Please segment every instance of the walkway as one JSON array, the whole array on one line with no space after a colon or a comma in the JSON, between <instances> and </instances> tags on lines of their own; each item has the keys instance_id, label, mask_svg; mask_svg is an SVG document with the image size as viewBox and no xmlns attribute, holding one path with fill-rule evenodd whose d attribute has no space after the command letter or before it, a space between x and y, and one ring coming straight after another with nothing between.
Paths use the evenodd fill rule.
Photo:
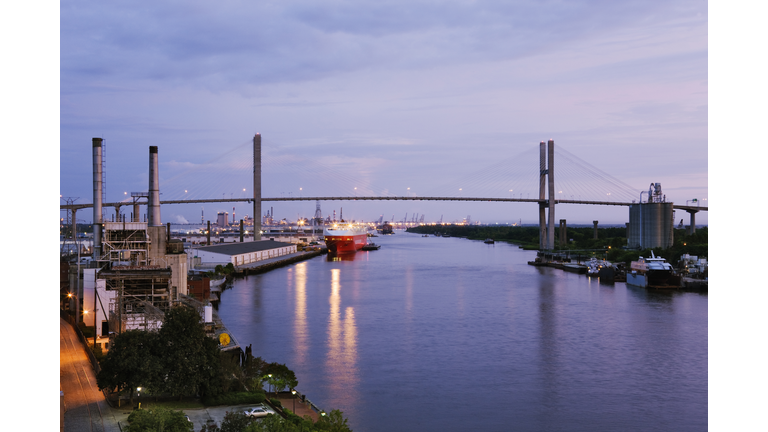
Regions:
<instances>
[{"instance_id":1,"label":"walkway","mask_svg":"<svg viewBox=\"0 0 768 432\"><path fill-rule=\"evenodd\" d=\"M112 409L107 403L103 394L96 385L96 378L91 364L83 347L70 324L60 317L60 386L64 394L65 411L64 416L64 432L78 432L83 431L102 432L121 432Z\"/></svg>"}]
</instances>

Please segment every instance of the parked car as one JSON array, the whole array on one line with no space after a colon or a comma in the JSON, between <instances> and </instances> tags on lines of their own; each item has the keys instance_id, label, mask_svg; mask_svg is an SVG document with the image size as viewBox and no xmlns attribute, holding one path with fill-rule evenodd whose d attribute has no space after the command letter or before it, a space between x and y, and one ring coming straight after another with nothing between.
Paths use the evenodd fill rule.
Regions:
<instances>
[{"instance_id":1,"label":"parked car","mask_svg":"<svg viewBox=\"0 0 768 432\"><path fill-rule=\"evenodd\" d=\"M247 409L244 412L245 415L252 417L264 417L270 414L276 414L275 411L268 407L262 404L255 407Z\"/></svg>"}]
</instances>

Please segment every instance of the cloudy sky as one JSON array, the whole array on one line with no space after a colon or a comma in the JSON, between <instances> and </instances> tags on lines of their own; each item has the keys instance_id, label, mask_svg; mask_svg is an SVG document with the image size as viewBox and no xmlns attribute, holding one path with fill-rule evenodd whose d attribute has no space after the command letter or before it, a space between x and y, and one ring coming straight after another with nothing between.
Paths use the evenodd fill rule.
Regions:
<instances>
[{"instance_id":1,"label":"cloudy sky","mask_svg":"<svg viewBox=\"0 0 768 432\"><path fill-rule=\"evenodd\" d=\"M682 204L694 198L708 206L708 3L683 0L664 2L630 1L288 1L272 2L228 1L92 2L64 0L60 4L60 195L92 202L91 138L106 139L107 202L121 201L127 193L147 190L148 146L159 146L162 199L239 197L251 194L251 138L261 133L264 157L263 196L420 196L536 197L539 141L555 139L557 188L563 199L638 198L651 182L661 182L667 200ZM370 219L425 215L425 220L459 221L468 215L483 222L536 222L537 205L454 202L322 202L324 215L343 207L346 218ZM572 223L623 223L629 220L626 207L559 205L556 216ZM233 212L230 204L163 206L163 222L214 219L217 211ZM315 203L264 203L264 209L274 206L276 218L314 215ZM237 218L253 212L247 203L236 207ZM697 223L707 223L707 212L697 214ZM90 222L90 212L77 215ZM676 220L689 217L678 210Z\"/></svg>"}]
</instances>

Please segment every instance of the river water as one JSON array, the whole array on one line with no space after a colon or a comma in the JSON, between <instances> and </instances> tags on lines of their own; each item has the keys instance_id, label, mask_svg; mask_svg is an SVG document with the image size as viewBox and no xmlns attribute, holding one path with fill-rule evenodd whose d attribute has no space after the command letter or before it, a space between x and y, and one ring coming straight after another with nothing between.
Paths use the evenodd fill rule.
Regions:
<instances>
[{"instance_id":1,"label":"river water","mask_svg":"<svg viewBox=\"0 0 768 432\"><path fill-rule=\"evenodd\" d=\"M383 246L380 250L353 254L343 261L324 256L236 281L232 288L222 292L219 314L243 347L251 344L255 356L285 364L296 373L300 391L324 410L341 409L354 431L702 431L707 429L708 399L708 297L699 293L659 293L628 287L624 283L602 284L583 275L527 265L536 255L508 244L487 245L480 241L399 233L372 239Z\"/></svg>"}]
</instances>

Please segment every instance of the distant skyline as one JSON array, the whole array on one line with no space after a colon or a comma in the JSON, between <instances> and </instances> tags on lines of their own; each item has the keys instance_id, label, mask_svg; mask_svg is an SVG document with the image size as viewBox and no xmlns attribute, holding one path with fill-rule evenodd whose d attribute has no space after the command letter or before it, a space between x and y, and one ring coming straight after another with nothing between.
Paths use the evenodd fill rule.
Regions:
<instances>
[{"instance_id":1,"label":"distant skyline","mask_svg":"<svg viewBox=\"0 0 768 432\"><path fill-rule=\"evenodd\" d=\"M708 207L708 4L700 1L675 1L667 3L579 1L565 3L524 1L513 4L477 1L442 4L417 1L367 2L326 2L294 1L271 3L162 2L140 6L125 2L97 4L69 0L60 5L60 195L92 202L91 137L104 137L107 144L107 201L119 201L127 193L147 190L148 145L159 146L161 193L168 200L196 181L210 187L211 198L249 192L246 162L252 157L248 144L255 133L262 134L265 158L276 171L263 180L263 197L305 193L311 196L357 187L377 195L425 194L517 154L532 155L531 174L519 178L536 183L538 141L548 140L635 189L638 196L652 181L661 183L668 200L680 204L695 198ZM321 203L324 215L343 207L345 215L359 219L425 214L425 220L459 221L466 216L485 223L537 222L536 204L346 201ZM628 220L627 207L558 205L556 217L572 223L622 224ZM209 220L232 205L163 206L162 222L199 221L202 206ZM312 217L315 202L263 204L263 211L273 205L277 218ZM501 196L509 189L485 185L475 194ZM235 205L238 216L253 213L249 204ZM564 194L577 195L581 185L570 183ZM697 224L707 224L708 211L696 215ZM319 168L338 177L312 177ZM690 220L686 212L676 212L676 222ZM91 220L90 212L78 212L78 219Z\"/></svg>"}]
</instances>

